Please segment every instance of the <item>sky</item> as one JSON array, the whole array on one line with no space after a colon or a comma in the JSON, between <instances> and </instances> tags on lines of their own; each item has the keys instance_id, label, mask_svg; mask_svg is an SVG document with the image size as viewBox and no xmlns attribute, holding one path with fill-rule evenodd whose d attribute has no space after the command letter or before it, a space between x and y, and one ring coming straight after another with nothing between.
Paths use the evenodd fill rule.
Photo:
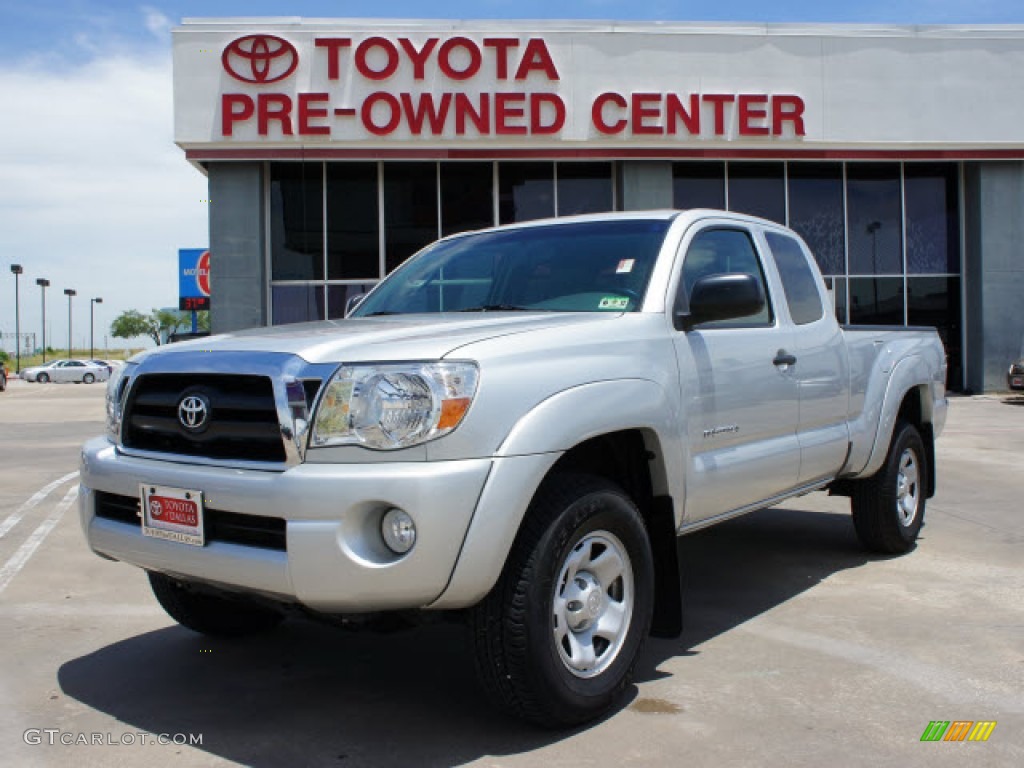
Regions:
<instances>
[{"instance_id":1,"label":"sky","mask_svg":"<svg viewBox=\"0 0 1024 768\"><path fill-rule=\"evenodd\" d=\"M368 2L218 1L141 2L77 0L0 0L0 243L0 333L15 331L15 280L8 265L21 264L25 270L19 281L21 331L39 334L41 327L41 292L35 279L47 277L47 344L57 349L67 347L69 313L65 287L78 291L70 303L74 346L88 346L90 298L104 298L94 307L96 343L101 346L112 320L124 310L174 306L177 301L177 249L208 245L207 182L174 144L169 30L183 18L286 16L320 18L606 19L623 20L895 23L904 24L1024 24L1024 2L1017 0L869 0L824 2L820 0L695 0L689 3L666 0L456 0ZM13 340L4 337L0 348L13 352Z\"/></svg>"}]
</instances>

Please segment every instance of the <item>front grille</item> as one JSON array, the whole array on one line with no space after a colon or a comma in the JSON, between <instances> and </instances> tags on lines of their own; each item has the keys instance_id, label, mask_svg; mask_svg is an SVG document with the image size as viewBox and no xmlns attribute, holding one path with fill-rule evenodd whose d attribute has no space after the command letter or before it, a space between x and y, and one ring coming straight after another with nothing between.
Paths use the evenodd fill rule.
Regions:
<instances>
[{"instance_id":1,"label":"front grille","mask_svg":"<svg viewBox=\"0 0 1024 768\"><path fill-rule=\"evenodd\" d=\"M284 519L258 516L205 508L204 513L205 538L207 542L223 542L286 552L286 525ZM95 493L95 513L97 517L140 527L141 523L139 508L140 498L100 492Z\"/></svg>"},{"instance_id":2,"label":"front grille","mask_svg":"<svg viewBox=\"0 0 1024 768\"><path fill-rule=\"evenodd\" d=\"M286 457L271 379L263 376L216 374L155 374L140 375L131 390L125 408L121 441L126 448L215 459L273 462L284 462ZM210 405L206 424L199 430L187 430L179 418L179 404L189 395L204 396Z\"/></svg>"}]
</instances>

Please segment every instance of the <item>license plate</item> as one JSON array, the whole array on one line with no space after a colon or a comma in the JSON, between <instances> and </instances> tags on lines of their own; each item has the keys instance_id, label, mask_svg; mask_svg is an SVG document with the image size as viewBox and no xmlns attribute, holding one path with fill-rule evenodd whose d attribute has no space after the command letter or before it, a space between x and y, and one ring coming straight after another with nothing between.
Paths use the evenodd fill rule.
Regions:
<instances>
[{"instance_id":1,"label":"license plate","mask_svg":"<svg viewBox=\"0 0 1024 768\"><path fill-rule=\"evenodd\" d=\"M1024 387L1024 377L1014 377L1012 380L1012 386L1017 387Z\"/></svg>"},{"instance_id":2,"label":"license plate","mask_svg":"<svg viewBox=\"0 0 1024 768\"><path fill-rule=\"evenodd\" d=\"M142 515L142 533L146 536L197 546L204 546L203 505L201 491L147 485L140 485Z\"/></svg>"}]
</instances>

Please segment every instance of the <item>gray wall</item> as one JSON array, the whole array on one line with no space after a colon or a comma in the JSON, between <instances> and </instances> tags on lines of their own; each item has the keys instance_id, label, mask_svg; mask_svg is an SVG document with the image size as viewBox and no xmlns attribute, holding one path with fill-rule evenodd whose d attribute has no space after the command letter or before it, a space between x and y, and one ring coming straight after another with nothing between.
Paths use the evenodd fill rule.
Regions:
<instances>
[{"instance_id":1,"label":"gray wall","mask_svg":"<svg viewBox=\"0 0 1024 768\"><path fill-rule=\"evenodd\" d=\"M672 163L667 161L624 161L619 164L618 193L618 206L620 210L640 210L673 208Z\"/></svg>"},{"instance_id":2,"label":"gray wall","mask_svg":"<svg viewBox=\"0 0 1024 768\"><path fill-rule=\"evenodd\" d=\"M965 164L966 242L965 274L967 299L968 388L973 391L1006 390L1006 372L1010 362L1024 355L1024 162L1007 162Z\"/></svg>"},{"instance_id":3,"label":"gray wall","mask_svg":"<svg viewBox=\"0 0 1024 768\"><path fill-rule=\"evenodd\" d=\"M249 327L266 325L268 316L265 300L266 285L264 209L262 191L263 164L256 162L225 163L210 163L207 170L210 199L211 301L211 329L213 333L222 333Z\"/></svg>"}]
</instances>

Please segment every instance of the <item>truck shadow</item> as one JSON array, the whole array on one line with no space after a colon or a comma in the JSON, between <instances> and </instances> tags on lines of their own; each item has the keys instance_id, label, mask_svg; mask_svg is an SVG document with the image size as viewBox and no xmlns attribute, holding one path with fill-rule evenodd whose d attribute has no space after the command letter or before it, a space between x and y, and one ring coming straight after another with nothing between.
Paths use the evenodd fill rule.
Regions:
<instances>
[{"instance_id":1,"label":"truck shadow","mask_svg":"<svg viewBox=\"0 0 1024 768\"><path fill-rule=\"evenodd\" d=\"M301 765L450 766L487 756L526 752L565 739L575 732L546 732L512 721L489 709L475 681L469 645L461 625L434 623L396 634L355 633L294 619L270 635L238 641L211 640L174 626L131 637L60 665L58 684L67 695L128 725L125 731L145 730L157 734L202 734L201 750L232 761L253 766ZM753 514L679 540L685 592L685 629L681 639L652 641L639 665L638 683L664 676L656 668L668 658L689 654L705 642L817 585L830 574L864 564L847 515L777 509ZM619 709L638 697L634 686Z\"/></svg>"},{"instance_id":2,"label":"truck shadow","mask_svg":"<svg viewBox=\"0 0 1024 768\"><path fill-rule=\"evenodd\" d=\"M861 566L876 557L862 550L848 513L812 512L789 508L775 508L759 511L678 539L678 550L683 588L684 629L680 639L650 641L637 673L637 682L664 677L656 666L669 658L696 653L695 649L712 639L816 586L834 573Z\"/></svg>"}]
</instances>

